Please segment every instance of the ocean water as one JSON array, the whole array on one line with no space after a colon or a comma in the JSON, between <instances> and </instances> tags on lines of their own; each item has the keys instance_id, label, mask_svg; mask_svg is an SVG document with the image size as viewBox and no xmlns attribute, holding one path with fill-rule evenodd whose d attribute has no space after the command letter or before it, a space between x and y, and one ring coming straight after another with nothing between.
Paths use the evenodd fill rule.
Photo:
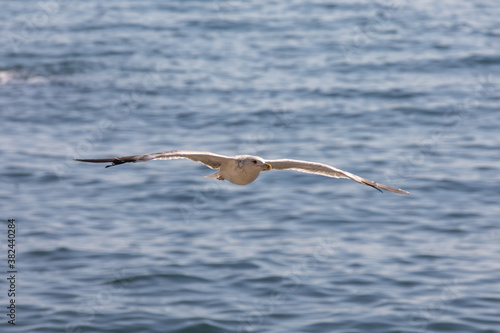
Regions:
<instances>
[{"instance_id":1,"label":"ocean water","mask_svg":"<svg viewBox=\"0 0 500 333\"><path fill-rule=\"evenodd\" d=\"M2 1L0 64L0 180L0 304L1 332L340 332L351 333L442 332L487 333L500 332L500 116L500 8L497 1L268 1L93 1ZM78 163L71 158L99 158L167 151L178 149L205 150L223 154L256 154L268 159L291 158L323 162L375 181L410 191L410 196L379 192L353 182L288 171L263 173L252 185L240 186L203 177L213 172L202 165L182 160L130 164L105 169L103 165ZM8 219L15 219L15 242L9 242ZM11 300L15 300L15 326L8 324ZM8 249L16 249L14 269L8 267Z\"/></svg>"}]
</instances>

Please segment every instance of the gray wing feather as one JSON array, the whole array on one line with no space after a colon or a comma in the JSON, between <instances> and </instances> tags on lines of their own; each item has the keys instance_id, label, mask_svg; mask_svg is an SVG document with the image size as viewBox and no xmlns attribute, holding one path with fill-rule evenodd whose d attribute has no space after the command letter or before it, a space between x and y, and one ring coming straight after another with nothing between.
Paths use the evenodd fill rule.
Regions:
<instances>
[{"instance_id":1,"label":"gray wing feather","mask_svg":"<svg viewBox=\"0 0 500 333\"><path fill-rule=\"evenodd\" d=\"M284 159L279 160L271 160L265 161L271 165L273 170L286 170L286 169L299 171L313 174L317 174L329 177L338 178L345 178L350 179L364 185L370 186L378 190L382 189L393 192L403 194L411 194L406 191L381 184L375 182L358 176L325 164L298 160Z\"/></svg>"},{"instance_id":2,"label":"gray wing feather","mask_svg":"<svg viewBox=\"0 0 500 333\"><path fill-rule=\"evenodd\" d=\"M157 153L137 155L109 158L99 159L74 159L77 161L93 163L112 163L105 168L126 163L147 162L145 161L158 160L183 159L189 159L203 164L213 169L218 169L224 161L229 160L229 157L208 152L198 151L177 150L175 151L170 151Z\"/></svg>"}]
</instances>

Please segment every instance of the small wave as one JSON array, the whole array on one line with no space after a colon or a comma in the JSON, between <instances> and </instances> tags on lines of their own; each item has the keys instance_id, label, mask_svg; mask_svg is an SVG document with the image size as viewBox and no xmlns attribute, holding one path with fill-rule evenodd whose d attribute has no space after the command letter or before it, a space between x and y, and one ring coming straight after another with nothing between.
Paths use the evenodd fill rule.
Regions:
<instances>
[{"instance_id":1,"label":"small wave","mask_svg":"<svg viewBox=\"0 0 500 333\"><path fill-rule=\"evenodd\" d=\"M205 333L214 332L220 332L225 331L226 327L216 325L213 321L209 321L211 322L204 322L189 324L181 328L173 330L166 332L177 333L182 333L207 332Z\"/></svg>"},{"instance_id":2,"label":"small wave","mask_svg":"<svg viewBox=\"0 0 500 333\"><path fill-rule=\"evenodd\" d=\"M59 82L68 76L84 73L90 69L96 69L99 67L95 63L87 61L77 61L58 60L40 64L35 66L17 65L0 69L0 85L33 84L38 84L50 82Z\"/></svg>"},{"instance_id":3,"label":"small wave","mask_svg":"<svg viewBox=\"0 0 500 333\"><path fill-rule=\"evenodd\" d=\"M475 54L467 57L463 59L464 62L469 65L491 65L500 64L500 56L496 55Z\"/></svg>"},{"instance_id":4,"label":"small wave","mask_svg":"<svg viewBox=\"0 0 500 333\"><path fill-rule=\"evenodd\" d=\"M34 84L49 82L49 78L37 75L30 75L27 71L7 70L0 70L0 85L19 84L25 84L23 83Z\"/></svg>"},{"instance_id":5,"label":"small wave","mask_svg":"<svg viewBox=\"0 0 500 333\"><path fill-rule=\"evenodd\" d=\"M0 71L0 83L1 85L6 84L13 80L16 76L16 73L13 71Z\"/></svg>"}]
</instances>

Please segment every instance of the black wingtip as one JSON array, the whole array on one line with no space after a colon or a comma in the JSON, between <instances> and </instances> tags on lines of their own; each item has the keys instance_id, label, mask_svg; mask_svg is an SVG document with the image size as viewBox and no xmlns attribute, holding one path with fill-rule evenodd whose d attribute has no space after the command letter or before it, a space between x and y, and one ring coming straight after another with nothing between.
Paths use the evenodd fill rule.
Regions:
<instances>
[{"instance_id":1,"label":"black wingtip","mask_svg":"<svg viewBox=\"0 0 500 333\"><path fill-rule=\"evenodd\" d=\"M112 163L104 167L106 168L118 165L129 162L131 161L124 161L118 158L113 158L111 159L73 159L73 160L82 162L95 163L107 163L111 162Z\"/></svg>"},{"instance_id":2,"label":"black wingtip","mask_svg":"<svg viewBox=\"0 0 500 333\"><path fill-rule=\"evenodd\" d=\"M374 183L366 181L362 181L362 184L369 186L373 188L382 193L384 192L379 188Z\"/></svg>"},{"instance_id":3,"label":"black wingtip","mask_svg":"<svg viewBox=\"0 0 500 333\"><path fill-rule=\"evenodd\" d=\"M106 168L122 164L127 163L132 161L124 161L118 158L117 158L112 161L112 164L106 166L105 168Z\"/></svg>"}]
</instances>

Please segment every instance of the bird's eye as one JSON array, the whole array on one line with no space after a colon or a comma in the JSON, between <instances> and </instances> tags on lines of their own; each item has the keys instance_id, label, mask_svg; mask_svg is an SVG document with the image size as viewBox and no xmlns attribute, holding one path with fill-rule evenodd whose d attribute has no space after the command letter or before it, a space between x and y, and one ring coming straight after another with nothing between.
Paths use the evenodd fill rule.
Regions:
<instances>
[{"instance_id":1,"label":"bird's eye","mask_svg":"<svg viewBox=\"0 0 500 333\"><path fill-rule=\"evenodd\" d=\"M257 164L257 160L255 160L251 161L255 164Z\"/></svg>"}]
</instances>

